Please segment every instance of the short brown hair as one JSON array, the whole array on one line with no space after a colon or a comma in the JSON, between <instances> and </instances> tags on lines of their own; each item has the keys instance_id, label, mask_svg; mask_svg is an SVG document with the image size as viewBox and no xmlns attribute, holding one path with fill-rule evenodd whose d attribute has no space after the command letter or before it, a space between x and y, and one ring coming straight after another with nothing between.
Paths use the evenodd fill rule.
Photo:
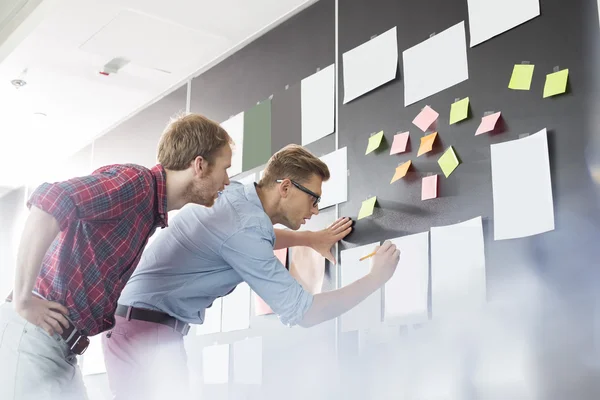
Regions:
<instances>
[{"instance_id":1,"label":"short brown hair","mask_svg":"<svg viewBox=\"0 0 600 400\"><path fill-rule=\"evenodd\" d=\"M166 169L178 171L187 169L196 157L201 156L211 164L214 162L215 155L221 148L227 144L233 144L229 134L217 123L199 114L183 114L172 119L163 133L159 142L157 158L159 163Z\"/></svg>"},{"instance_id":2,"label":"short brown hair","mask_svg":"<svg viewBox=\"0 0 600 400\"><path fill-rule=\"evenodd\" d=\"M259 185L263 187L267 187L275 184L277 179L288 179L293 180L299 183L304 183L311 179L313 175L319 176L323 181L327 181L330 177L330 173L328 167L325 163L301 146L294 144L290 144L280 150L272 156L268 162L261 179Z\"/></svg>"}]
</instances>

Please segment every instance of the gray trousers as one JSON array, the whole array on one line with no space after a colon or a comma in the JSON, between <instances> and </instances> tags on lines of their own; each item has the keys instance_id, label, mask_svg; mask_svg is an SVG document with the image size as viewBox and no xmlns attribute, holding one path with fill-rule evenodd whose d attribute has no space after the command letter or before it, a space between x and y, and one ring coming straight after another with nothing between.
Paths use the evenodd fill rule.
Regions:
<instances>
[{"instance_id":1,"label":"gray trousers","mask_svg":"<svg viewBox=\"0 0 600 400\"><path fill-rule=\"evenodd\" d=\"M87 400L87 395L80 369L77 364L77 358L69 350L65 342L57 334L53 337L42 329L28 322L15 311L11 303L0 304L0 400L53 400L57 399L74 400Z\"/></svg>"}]
</instances>

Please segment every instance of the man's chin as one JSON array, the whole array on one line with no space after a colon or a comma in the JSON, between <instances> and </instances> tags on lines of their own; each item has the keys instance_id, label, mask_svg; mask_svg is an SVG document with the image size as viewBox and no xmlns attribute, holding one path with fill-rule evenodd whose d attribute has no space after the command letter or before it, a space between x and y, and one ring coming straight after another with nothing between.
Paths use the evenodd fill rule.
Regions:
<instances>
[{"instance_id":1,"label":"man's chin","mask_svg":"<svg viewBox=\"0 0 600 400\"><path fill-rule=\"evenodd\" d=\"M196 199L193 203L209 208L213 206L215 202L215 199Z\"/></svg>"}]
</instances>

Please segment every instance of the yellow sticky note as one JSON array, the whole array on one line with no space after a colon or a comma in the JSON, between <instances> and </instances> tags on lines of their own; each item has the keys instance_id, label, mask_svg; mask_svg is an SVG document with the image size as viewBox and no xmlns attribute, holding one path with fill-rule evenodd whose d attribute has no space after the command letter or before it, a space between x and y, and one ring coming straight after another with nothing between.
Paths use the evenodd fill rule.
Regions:
<instances>
[{"instance_id":1,"label":"yellow sticky note","mask_svg":"<svg viewBox=\"0 0 600 400\"><path fill-rule=\"evenodd\" d=\"M411 161L410 160L400 165L396 168L395 173L390 183L390 184L404 177L407 173L411 165Z\"/></svg>"},{"instance_id":2,"label":"yellow sticky note","mask_svg":"<svg viewBox=\"0 0 600 400\"><path fill-rule=\"evenodd\" d=\"M508 88L515 90L530 90L531 82L533 77L534 69L534 65L524 64L518 64L514 66L512 75L509 84Z\"/></svg>"},{"instance_id":3,"label":"yellow sticky note","mask_svg":"<svg viewBox=\"0 0 600 400\"><path fill-rule=\"evenodd\" d=\"M547 75L543 94L543 98L545 98L565 93L566 91L569 72L568 68L560 71Z\"/></svg>"},{"instance_id":4,"label":"yellow sticky note","mask_svg":"<svg viewBox=\"0 0 600 400\"><path fill-rule=\"evenodd\" d=\"M368 144L365 155L370 153L375 150L379 147L382 141L384 133L383 131L380 131L369 138Z\"/></svg>"},{"instance_id":5,"label":"yellow sticky note","mask_svg":"<svg viewBox=\"0 0 600 400\"><path fill-rule=\"evenodd\" d=\"M437 131L433 133L425 136L424 135L421 139L420 145L417 156L419 156L428 152L432 150L435 139L437 135Z\"/></svg>"},{"instance_id":6,"label":"yellow sticky note","mask_svg":"<svg viewBox=\"0 0 600 400\"><path fill-rule=\"evenodd\" d=\"M456 168L459 164L459 161L456 155L452 146L450 146L439 159L438 162L446 178L450 176L450 175Z\"/></svg>"},{"instance_id":7,"label":"yellow sticky note","mask_svg":"<svg viewBox=\"0 0 600 400\"><path fill-rule=\"evenodd\" d=\"M362 202L362 205L360 211L359 210L358 220L369 216L373 214L374 209L376 202L376 196L368 199Z\"/></svg>"},{"instance_id":8,"label":"yellow sticky note","mask_svg":"<svg viewBox=\"0 0 600 400\"><path fill-rule=\"evenodd\" d=\"M451 105L450 118L449 124L454 124L467 118L468 116L469 100L469 96L463 99L456 102Z\"/></svg>"}]
</instances>

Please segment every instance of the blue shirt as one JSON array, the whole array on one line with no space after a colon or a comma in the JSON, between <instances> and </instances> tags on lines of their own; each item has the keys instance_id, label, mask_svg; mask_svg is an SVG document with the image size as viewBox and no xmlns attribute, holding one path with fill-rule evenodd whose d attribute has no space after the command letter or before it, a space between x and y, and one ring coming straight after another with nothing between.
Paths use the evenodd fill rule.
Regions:
<instances>
[{"instance_id":1,"label":"blue shirt","mask_svg":"<svg viewBox=\"0 0 600 400\"><path fill-rule=\"evenodd\" d=\"M286 325L296 325L311 306L313 298L291 275L274 254L275 234L272 223L263 208L253 183L245 186L233 181L210 208L192 204L185 205L170 221L168 225L144 251L138 266L126 285L119 300L119 304L161 311L188 323L202 324L206 309L218 298L228 294L243 280L264 300Z\"/></svg>"}]
</instances>

